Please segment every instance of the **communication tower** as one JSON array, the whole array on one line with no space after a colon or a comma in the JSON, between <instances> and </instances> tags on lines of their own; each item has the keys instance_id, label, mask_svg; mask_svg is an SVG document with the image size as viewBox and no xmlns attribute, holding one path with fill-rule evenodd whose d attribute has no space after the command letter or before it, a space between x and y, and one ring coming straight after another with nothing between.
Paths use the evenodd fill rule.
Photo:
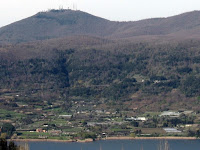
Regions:
<instances>
[{"instance_id":1,"label":"communication tower","mask_svg":"<svg viewBox=\"0 0 200 150\"><path fill-rule=\"evenodd\" d=\"M59 10L63 10L63 5L60 5L59 8Z\"/></svg>"}]
</instances>

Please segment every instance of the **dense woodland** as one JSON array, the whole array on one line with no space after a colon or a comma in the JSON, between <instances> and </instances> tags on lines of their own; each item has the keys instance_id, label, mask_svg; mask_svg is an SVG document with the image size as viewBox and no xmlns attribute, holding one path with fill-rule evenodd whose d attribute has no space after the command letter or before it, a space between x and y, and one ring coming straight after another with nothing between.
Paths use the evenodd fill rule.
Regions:
<instances>
[{"instance_id":1,"label":"dense woodland","mask_svg":"<svg viewBox=\"0 0 200 150\"><path fill-rule=\"evenodd\" d=\"M0 84L1 92L6 91L8 92L19 91L26 96L20 101L45 101L43 100L54 101L60 99L66 101L76 98L83 99L90 101L103 101L110 105L114 102L123 102L130 105L126 109L130 108L137 103L142 103L143 99L147 105L150 103L148 107L143 109L154 109L159 106L152 104L162 104L158 109L168 109L176 107L181 104L183 108L200 110L197 105L200 101L200 51L200 42L192 40L189 41L160 44L144 43L132 43L126 44L114 42L104 47L98 44L95 49L95 44L86 48L82 47L70 48L68 45L60 47L57 45L48 49L44 49L45 46L36 44L16 45L18 52L17 54L14 46L2 46L0 65ZM34 54L34 48L37 48L38 54L31 55L32 50Z\"/></svg>"}]
</instances>

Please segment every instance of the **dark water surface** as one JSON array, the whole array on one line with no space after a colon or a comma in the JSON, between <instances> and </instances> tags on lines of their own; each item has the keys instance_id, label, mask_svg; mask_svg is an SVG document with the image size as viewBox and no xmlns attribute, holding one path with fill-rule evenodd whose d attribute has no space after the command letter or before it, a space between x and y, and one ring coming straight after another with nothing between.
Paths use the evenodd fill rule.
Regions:
<instances>
[{"instance_id":1,"label":"dark water surface","mask_svg":"<svg viewBox=\"0 0 200 150\"><path fill-rule=\"evenodd\" d=\"M165 142L162 140L107 140L103 141L99 141L88 143L78 143L74 142L72 143L52 142L29 142L30 150L101 150L141 150L143 147L143 150L158 150L158 148L159 144ZM170 150L200 150L200 140L167 140L167 141L169 144Z\"/></svg>"}]
</instances>

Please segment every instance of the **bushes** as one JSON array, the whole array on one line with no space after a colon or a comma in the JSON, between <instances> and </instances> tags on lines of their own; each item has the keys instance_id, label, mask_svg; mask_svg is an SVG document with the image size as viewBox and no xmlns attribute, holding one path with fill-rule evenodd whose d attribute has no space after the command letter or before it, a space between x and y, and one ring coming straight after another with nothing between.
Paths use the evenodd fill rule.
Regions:
<instances>
[{"instance_id":1,"label":"bushes","mask_svg":"<svg viewBox=\"0 0 200 150\"><path fill-rule=\"evenodd\" d=\"M199 96L200 90L200 77L197 77L193 75L192 75L190 76L189 76L183 81L182 86L183 87L181 87L184 92L186 96L190 97L191 96Z\"/></svg>"},{"instance_id":2,"label":"bushes","mask_svg":"<svg viewBox=\"0 0 200 150\"><path fill-rule=\"evenodd\" d=\"M96 139L96 134L91 132L80 132L78 135L78 137L82 138L80 139L85 139L90 138L94 140Z\"/></svg>"},{"instance_id":3,"label":"bushes","mask_svg":"<svg viewBox=\"0 0 200 150\"><path fill-rule=\"evenodd\" d=\"M8 145L8 142L4 139L0 139L0 150L18 150L21 148L19 147L15 144L15 143L11 141L11 143L10 141Z\"/></svg>"},{"instance_id":4,"label":"bushes","mask_svg":"<svg viewBox=\"0 0 200 150\"><path fill-rule=\"evenodd\" d=\"M7 137L13 136L12 135L15 130L15 128L12 124L8 123L4 123L2 127L2 133L6 133L7 135Z\"/></svg>"},{"instance_id":5,"label":"bushes","mask_svg":"<svg viewBox=\"0 0 200 150\"><path fill-rule=\"evenodd\" d=\"M192 68L188 67L182 67L184 68L179 68L177 69L178 73L182 74L185 73L190 73L194 70Z\"/></svg>"}]
</instances>

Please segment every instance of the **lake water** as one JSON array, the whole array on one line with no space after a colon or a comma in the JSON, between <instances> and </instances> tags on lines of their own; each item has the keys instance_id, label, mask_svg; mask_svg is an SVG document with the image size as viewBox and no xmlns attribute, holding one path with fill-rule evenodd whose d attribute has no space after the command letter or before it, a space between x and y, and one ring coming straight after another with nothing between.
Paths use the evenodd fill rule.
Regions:
<instances>
[{"instance_id":1,"label":"lake water","mask_svg":"<svg viewBox=\"0 0 200 150\"><path fill-rule=\"evenodd\" d=\"M162 140L102 140L104 141L99 141L88 143L78 143L74 142L72 143L52 142L29 142L30 150L101 150L99 149L106 150L141 150L142 146L143 148L143 150L158 150L158 146L160 143L164 143L164 141ZM170 150L200 150L200 140L167 140L167 141L169 144Z\"/></svg>"}]
</instances>

